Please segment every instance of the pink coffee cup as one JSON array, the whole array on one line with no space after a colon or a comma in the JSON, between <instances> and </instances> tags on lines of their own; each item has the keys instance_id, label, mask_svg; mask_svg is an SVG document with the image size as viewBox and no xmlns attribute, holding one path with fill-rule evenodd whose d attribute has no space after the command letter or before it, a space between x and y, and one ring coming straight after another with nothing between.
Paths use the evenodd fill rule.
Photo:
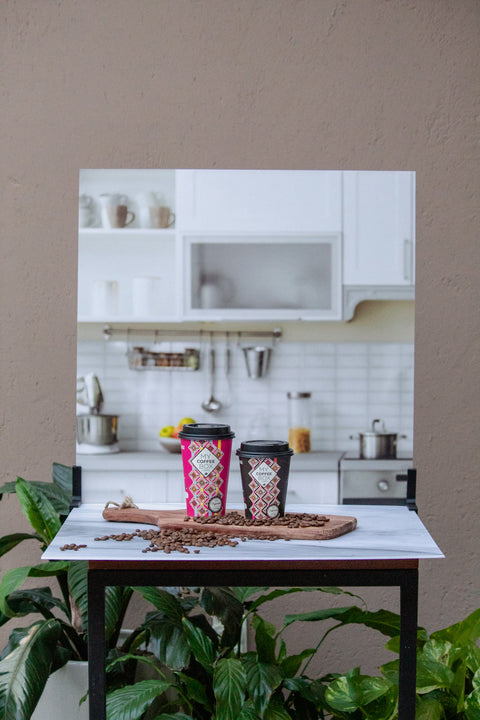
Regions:
<instances>
[{"instance_id":1,"label":"pink coffee cup","mask_svg":"<svg viewBox=\"0 0 480 720\"><path fill-rule=\"evenodd\" d=\"M181 447L185 488L186 508L188 517L206 517L221 516L225 515L232 441L234 434L228 424L193 423L184 425L178 436L181 441Z\"/></svg>"}]
</instances>

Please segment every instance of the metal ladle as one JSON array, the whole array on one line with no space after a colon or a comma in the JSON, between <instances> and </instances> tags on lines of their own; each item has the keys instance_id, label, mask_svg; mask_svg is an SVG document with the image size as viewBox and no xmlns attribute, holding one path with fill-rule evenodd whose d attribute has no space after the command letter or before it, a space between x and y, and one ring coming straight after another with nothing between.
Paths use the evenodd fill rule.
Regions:
<instances>
[{"instance_id":1,"label":"metal ladle","mask_svg":"<svg viewBox=\"0 0 480 720\"><path fill-rule=\"evenodd\" d=\"M210 345L210 350L209 354L210 358L210 365L209 369L210 371L211 391L210 398L202 403L202 408L207 412L213 413L219 411L222 406L221 402L217 400L214 396L214 386L215 364L215 352L212 342Z\"/></svg>"}]
</instances>

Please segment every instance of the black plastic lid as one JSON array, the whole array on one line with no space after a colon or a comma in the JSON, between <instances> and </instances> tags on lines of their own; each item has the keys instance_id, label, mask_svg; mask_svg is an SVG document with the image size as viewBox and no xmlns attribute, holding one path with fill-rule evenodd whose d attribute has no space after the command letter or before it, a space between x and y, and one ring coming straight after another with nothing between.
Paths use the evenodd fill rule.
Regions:
<instances>
[{"instance_id":1,"label":"black plastic lid","mask_svg":"<svg viewBox=\"0 0 480 720\"><path fill-rule=\"evenodd\" d=\"M289 446L288 442L277 440L250 440L248 441L242 442L240 447L236 452L237 455L253 457L261 455L272 455L276 456L281 455L293 455L293 451Z\"/></svg>"},{"instance_id":2,"label":"black plastic lid","mask_svg":"<svg viewBox=\"0 0 480 720\"><path fill-rule=\"evenodd\" d=\"M182 429L178 434L178 438L191 439L230 439L236 436L229 426L225 424L195 423L185 424Z\"/></svg>"}]
</instances>

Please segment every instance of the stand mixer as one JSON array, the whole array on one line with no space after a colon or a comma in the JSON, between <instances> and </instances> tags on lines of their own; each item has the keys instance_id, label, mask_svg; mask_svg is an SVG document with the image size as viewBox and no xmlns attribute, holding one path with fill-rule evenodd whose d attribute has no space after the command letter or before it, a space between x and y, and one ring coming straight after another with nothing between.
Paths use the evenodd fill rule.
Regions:
<instances>
[{"instance_id":1,"label":"stand mixer","mask_svg":"<svg viewBox=\"0 0 480 720\"><path fill-rule=\"evenodd\" d=\"M76 407L77 417L76 421L77 427L77 437L76 450L77 454L106 454L120 452L120 447L117 439L118 415L102 414L104 400L99 380L95 374L89 373L83 377L77 378L77 400Z\"/></svg>"}]
</instances>

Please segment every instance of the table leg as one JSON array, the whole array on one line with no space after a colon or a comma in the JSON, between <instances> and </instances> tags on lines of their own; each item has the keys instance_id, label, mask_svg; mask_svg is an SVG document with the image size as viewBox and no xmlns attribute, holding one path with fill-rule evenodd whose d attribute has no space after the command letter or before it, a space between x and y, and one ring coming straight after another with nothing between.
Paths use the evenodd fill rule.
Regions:
<instances>
[{"instance_id":1,"label":"table leg","mask_svg":"<svg viewBox=\"0 0 480 720\"><path fill-rule=\"evenodd\" d=\"M405 570L400 585L400 608L401 622L400 645L399 686L399 709L398 720L412 720L415 716L416 678L416 648L418 605L418 570Z\"/></svg>"},{"instance_id":2,"label":"table leg","mask_svg":"<svg viewBox=\"0 0 480 720\"><path fill-rule=\"evenodd\" d=\"M89 686L89 718L96 720L106 720L105 690L105 586L101 577L102 571L88 570L88 656L89 664L88 668Z\"/></svg>"}]
</instances>

